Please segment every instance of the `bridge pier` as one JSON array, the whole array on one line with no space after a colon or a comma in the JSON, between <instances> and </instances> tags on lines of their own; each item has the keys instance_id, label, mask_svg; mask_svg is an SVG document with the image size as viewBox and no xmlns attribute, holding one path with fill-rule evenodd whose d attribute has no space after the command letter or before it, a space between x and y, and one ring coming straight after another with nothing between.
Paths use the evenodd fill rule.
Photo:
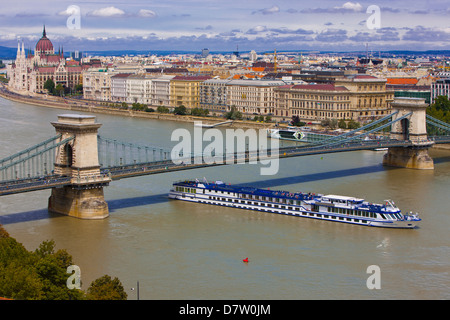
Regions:
<instances>
[{"instance_id":1,"label":"bridge pier","mask_svg":"<svg viewBox=\"0 0 450 320\"><path fill-rule=\"evenodd\" d=\"M401 120L394 123L391 130L391 138L399 140L410 140L414 145L410 147L399 147L389 148L388 152L384 155L383 161L383 165L397 167L417 169L434 169L434 164L433 160L428 153L428 149L435 143L428 141L426 126L426 108L429 106L425 103L425 99L415 98L396 98L392 104L393 111L399 111L393 117L393 121L410 113L411 115Z\"/></svg>"},{"instance_id":2,"label":"bridge pier","mask_svg":"<svg viewBox=\"0 0 450 320\"><path fill-rule=\"evenodd\" d=\"M57 150L55 158L55 169L54 173L58 175L71 177L71 185L60 188L53 188L48 203L48 209L49 211L82 219L103 219L109 216L109 211L108 206L104 198L103 187L108 185L111 180L109 176L101 175L98 159L97 132L101 125L95 122L95 116L66 114L58 116L58 122L51 123L55 128L57 133L61 133L61 141L69 137L74 136L73 140L64 145L60 146Z\"/></svg>"},{"instance_id":3,"label":"bridge pier","mask_svg":"<svg viewBox=\"0 0 450 320\"><path fill-rule=\"evenodd\" d=\"M388 152L384 156L383 161L383 165L387 166L407 168L416 169L429 169L434 170L434 164L433 159L429 156L428 151L428 147L421 148L419 147L397 147L395 148L389 148Z\"/></svg>"}]
</instances>

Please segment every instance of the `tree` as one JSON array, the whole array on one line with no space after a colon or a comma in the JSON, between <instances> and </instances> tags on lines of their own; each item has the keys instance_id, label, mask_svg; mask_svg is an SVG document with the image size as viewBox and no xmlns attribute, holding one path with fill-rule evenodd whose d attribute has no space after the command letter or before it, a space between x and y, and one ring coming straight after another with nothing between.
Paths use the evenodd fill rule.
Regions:
<instances>
[{"instance_id":1,"label":"tree","mask_svg":"<svg viewBox=\"0 0 450 320\"><path fill-rule=\"evenodd\" d=\"M52 94L54 93L55 85L54 81L50 78L49 79L48 78L44 84L44 90L45 88L48 92L48 93Z\"/></svg>"},{"instance_id":2,"label":"tree","mask_svg":"<svg viewBox=\"0 0 450 320\"><path fill-rule=\"evenodd\" d=\"M427 114L437 119L445 122L450 123L450 101L449 101L447 96L437 96L433 104L430 105L427 109Z\"/></svg>"},{"instance_id":3,"label":"tree","mask_svg":"<svg viewBox=\"0 0 450 320\"><path fill-rule=\"evenodd\" d=\"M301 121L298 115L294 115L293 117L292 115L292 119L291 122L293 126L305 126L306 124L306 123Z\"/></svg>"},{"instance_id":4,"label":"tree","mask_svg":"<svg viewBox=\"0 0 450 320\"><path fill-rule=\"evenodd\" d=\"M338 127L342 129L346 129L347 127L347 125L344 119L340 119L338 123Z\"/></svg>"},{"instance_id":5,"label":"tree","mask_svg":"<svg viewBox=\"0 0 450 320\"><path fill-rule=\"evenodd\" d=\"M57 96L62 96L65 91L65 88L61 85L63 84L58 84L54 89L54 90L53 94Z\"/></svg>"},{"instance_id":6,"label":"tree","mask_svg":"<svg viewBox=\"0 0 450 320\"><path fill-rule=\"evenodd\" d=\"M186 115L187 113L187 108L183 105L181 105L175 108L173 113L177 115Z\"/></svg>"},{"instance_id":7,"label":"tree","mask_svg":"<svg viewBox=\"0 0 450 320\"><path fill-rule=\"evenodd\" d=\"M170 111L167 107L163 106L158 106L156 111L159 113L169 113Z\"/></svg>"},{"instance_id":8,"label":"tree","mask_svg":"<svg viewBox=\"0 0 450 320\"><path fill-rule=\"evenodd\" d=\"M191 115L196 116L207 116L209 114L209 110L208 109L198 108L194 108L192 109L191 110Z\"/></svg>"},{"instance_id":9,"label":"tree","mask_svg":"<svg viewBox=\"0 0 450 320\"><path fill-rule=\"evenodd\" d=\"M321 125L324 127L329 127L331 129L336 129L338 125L338 123L337 119L328 119L328 118L326 119L321 121Z\"/></svg>"},{"instance_id":10,"label":"tree","mask_svg":"<svg viewBox=\"0 0 450 320\"><path fill-rule=\"evenodd\" d=\"M347 125L347 128L350 129L357 129L361 127L361 124L360 123L355 121L353 119L349 121Z\"/></svg>"},{"instance_id":11,"label":"tree","mask_svg":"<svg viewBox=\"0 0 450 320\"><path fill-rule=\"evenodd\" d=\"M237 110L235 106L232 106L230 111L224 114L224 116L226 119L237 120L242 120L243 117L241 112Z\"/></svg>"},{"instance_id":12,"label":"tree","mask_svg":"<svg viewBox=\"0 0 450 320\"><path fill-rule=\"evenodd\" d=\"M92 282L88 290L87 295L88 300L127 300L127 295L121 283L118 278L112 279L109 275L105 275L97 279Z\"/></svg>"},{"instance_id":13,"label":"tree","mask_svg":"<svg viewBox=\"0 0 450 320\"><path fill-rule=\"evenodd\" d=\"M94 299L126 299L126 295L120 282L116 277L113 281L109 278L103 279L105 276L94 281L94 288L88 288L88 292L95 293L90 295L79 289L69 289L67 283L68 277L67 268L73 264L72 257L65 249L55 250L55 242L52 240L42 242L34 252L27 251L23 245L19 243L7 233L5 229L0 224L0 297L4 297L19 300L83 300L87 298Z\"/></svg>"}]
</instances>

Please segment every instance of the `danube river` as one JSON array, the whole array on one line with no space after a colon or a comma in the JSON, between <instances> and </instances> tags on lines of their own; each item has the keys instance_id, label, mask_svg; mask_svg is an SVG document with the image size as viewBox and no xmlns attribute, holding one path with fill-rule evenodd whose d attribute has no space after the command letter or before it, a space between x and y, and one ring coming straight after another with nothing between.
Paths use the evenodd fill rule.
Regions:
<instances>
[{"instance_id":1,"label":"danube river","mask_svg":"<svg viewBox=\"0 0 450 320\"><path fill-rule=\"evenodd\" d=\"M0 221L9 233L29 250L33 250L44 240L55 240L57 247L67 249L81 270L82 289L86 290L92 280L106 274L120 279L130 299L137 299L135 287L139 281L140 299L431 299L450 299L450 208L450 151L432 150L431 154L435 161L435 171L420 171L408 169L386 168L381 165L383 152L366 151L293 158L280 160L280 171L274 176L260 176L260 165L233 165L146 176L115 181L105 189L105 196L110 208L110 218L98 221L87 221L48 213L47 206L50 190L0 197ZM219 180L229 183L275 189L356 196L375 203L392 198L402 210L419 212L422 221L419 229L408 230L386 229L358 226L168 200L168 193L173 181L205 177L210 181ZM0 159L53 136L55 132L50 123L68 111L22 104L0 98ZM167 122L96 114L97 121L103 124L99 131L102 136L139 144L167 147L175 145L171 140L171 133L178 128L195 129L191 123ZM368 266L379 266L381 289L367 288ZM249 263L242 262L248 257Z\"/></svg>"}]
</instances>

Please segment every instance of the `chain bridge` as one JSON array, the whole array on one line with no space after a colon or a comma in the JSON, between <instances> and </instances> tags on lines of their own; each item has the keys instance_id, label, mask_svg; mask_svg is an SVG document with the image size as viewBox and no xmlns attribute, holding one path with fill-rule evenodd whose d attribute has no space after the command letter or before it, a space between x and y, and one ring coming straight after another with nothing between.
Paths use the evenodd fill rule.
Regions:
<instances>
[{"instance_id":1,"label":"chain bridge","mask_svg":"<svg viewBox=\"0 0 450 320\"><path fill-rule=\"evenodd\" d=\"M306 145L283 147L275 149L222 153L214 154L214 161L205 161L204 153L174 154L173 150L110 139L97 134L101 124L95 122L95 116L81 115L60 115L57 122L51 122L56 131L55 136L8 157L0 160L0 196L46 189L53 190L49 199L49 211L84 219L102 219L109 215L107 203L104 199L103 188L113 181L126 178L213 166L228 165L238 163L249 163L270 158L275 155L279 158L295 157L331 153L388 148L383 160L383 165L420 169L434 169L433 161L428 154L428 148L435 144L450 143L450 125L426 114L426 106L424 99L400 98L391 103L393 112L389 115L355 130Z\"/></svg>"}]
</instances>

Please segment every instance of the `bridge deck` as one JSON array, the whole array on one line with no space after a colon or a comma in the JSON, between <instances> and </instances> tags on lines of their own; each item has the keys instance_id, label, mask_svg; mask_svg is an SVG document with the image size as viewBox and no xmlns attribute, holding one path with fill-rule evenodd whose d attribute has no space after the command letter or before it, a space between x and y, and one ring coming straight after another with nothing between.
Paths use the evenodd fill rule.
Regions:
<instances>
[{"instance_id":1,"label":"bridge deck","mask_svg":"<svg viewBox=\"0 0 450 320\"><path fill-rule=\"evenodd\" d=\"M267 159L272 159L270 153L263 157L255 152L248 152L244 153L236 153L231 157L232 161L224 156L223 161L217 161L214 163L206 163L202 160L201 163L195 163L194 158L187 158L184 164L176 164L171 160L167 160L142 163L111 167L105 167L101 169L104 178L90 181L77 181L69 177L63 177L52 175L38 177L18 180L0 181L0 196L34 191L60 187L71 185L85 185L102 183L106 184L110 182L108 181L141 176L201 168L224 165L229 165L239 163L245 163ZM376 141L372 140L363 141L340 143L329 146L303 147L285 147L277 150L279 159L302 156L365 150L371 150L379 148L400 147L421 147L421 144L415 144L410 141L386 140ZM442 136L438 137L430 137L430 140L423 145L428 146L434 143L439 144L450 143L450 136Z\"/></svg>"}]
</instances>

